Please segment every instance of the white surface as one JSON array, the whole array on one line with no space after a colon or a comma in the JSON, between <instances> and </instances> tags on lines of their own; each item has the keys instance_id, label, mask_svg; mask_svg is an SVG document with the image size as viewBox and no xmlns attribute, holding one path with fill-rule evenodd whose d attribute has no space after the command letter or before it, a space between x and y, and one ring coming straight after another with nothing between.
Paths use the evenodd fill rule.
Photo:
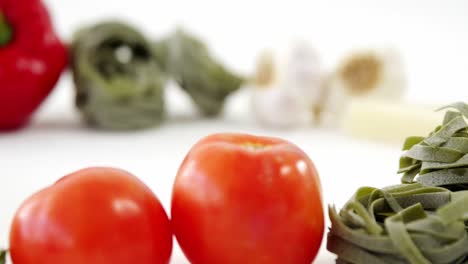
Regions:
<instances>
[{"instance_id":1,"label":"white surface","mask_svg":"<svg viewBox=\"0 0 468 264\"><path fill-rule=\"evenodd\" d=\"M437 1L374 1L370 0L358 1L252 1L248 0L228 1L202 0L197 1L95 0L46 0L54 15L58 30L66 39L70 39L73 31L82 23L90 23L103 18L125 17L155 38L172 30L176 24L182 24L195 31L208 41L218 56L234 68L245 73L252 72L255 57L261 48L283 42L292 37L304 38L314 43L321 54L326 68L332 70L345 53L358 46L391 45L400 48L407 63L410 88L407 99L411 100L447 103L456 100L467 100L468 38L468 1L459 0ZM165 208L169 208L172 182L180 163L192 144L205 135L216 132L232 131L283 137L297 144L308 153L320 172L325 202L341 206L360 185L382 186L396 183L400 180L396 174L400 145L391 146L350 139L333 132L309 129L286 131L263 130L247 118L245 101L242 94L230 105L225 119L213 120L195 120L187 99L175 91L170 92L171 119L160 128L130 133L110 133L83 128L72 105L71 82L66 76L38 114L30 127L17 133L0 134L0 165L2 176L0 195L0 246L6 246L10 221L15 210L24 199L37 190L51 184L63 175L88 166L112 166L124 168L138 176L158 195ZM323 249L315 263L333 263L333 256ZM177 246L173 254L173 263L187 263Z\"/></svg>"}]
</instances>

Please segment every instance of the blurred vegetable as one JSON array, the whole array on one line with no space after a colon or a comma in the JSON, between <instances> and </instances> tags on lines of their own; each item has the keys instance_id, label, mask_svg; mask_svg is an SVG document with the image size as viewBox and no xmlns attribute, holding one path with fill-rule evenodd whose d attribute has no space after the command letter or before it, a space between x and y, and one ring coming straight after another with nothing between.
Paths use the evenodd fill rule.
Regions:
<instances>
[{"instance_id":1,"label":"blurred vegetable","mask_svg":"<svg viewBox=\"0 0 468 264\"><path fill-rule=\"evenodd\" d=\"M73 75L76 88L76 105L81 111L84 118L89 125L100 128L109 129L134 129L150 127L159 124L164 118L164 102L163 91L165 80L165 76L160 70L156 60L151 51L151 47L143 35L128 25L117 22L104 22L82 30L75 35L72 48L73 54Z\"/></svg>"},{"instance_id":2,"label":"blurred vegetable","mask_svg":"<svg viewBox=\"0 0 468 264\"><path fill-rule=\"evenodd\" d=\"M326 118L325 123L332 125L340 125L343 118L343 114L347 112L349 105L350 99L354 98L365 99L374 99L382 101L393 102L401 100L406 90L406 78L402 61L397 50L391 49L370 49L356 52L352 54L343 60L336 71L330 75L327 81L327 91L328 95L325 100L323 108L323 114Z\"/></svg>"},{"instance_id":3,"label":"blurred vegetable","mask_svg":"<svg viewBox=\"0 0 468 264\"><path fill-rule=\"evenodd\" d=\"M336 72L333 77L334 84L341 86L346 92L352 96L389 100L397 100L401 99L406 88L405 83L405 74L400 55L396 50L390 49L375 49L371 50L365 50L356 52L352 54L343 61Z\"/></svg>"},{"instance_id":4,"label":"blurred vegetable","mask_svg":"<svg viewBox=\"0 0 468 264\"><path fill-rule=\"evenodd\" d=\"M243 78L230 71L213 57L204 43L200 40L184 31L179 29L167 38L154 44L153 49L155 55L165 71L175 79L181 87L184 90L189 94L202 114L206 116L214 116L219 114L222 110L226 97L233 92L240 88L243 82Z\"/></svg>"},{"instance_id":5,"label":"blurred vegetable","mask_svg":"<svg viewBox=\"0 0 468 264\"><path fill-rule=\"evenodd\" d=\"M5 264L6 262L6 251L4 250L0 250L0 264Z\"/></svg>"},{"instance_id":6,"label":"blurred vegetable","mask_svg":"<svg viewBox=\"0 0 468 264\"><path fill-rule=\"evenodd\" d=\"M0 0L0 7L0 126L0 130L19 128L27 123L33 113L52 90L68 62L68 53L66 48L55 33L47 10L41 0Z\"/></svg>"},{"instance_id":7,"label":"blurred vegetable","mask_svg":"<svg viewBox=\"0 0 468 264\"><path fill-rule=\"evenodd\" d=\"M13 264L36 264L40 263L55 264L129 264L133 263L144 264L165 264L169 263L172 250L172 233L169 220L159 200L146 185L133 175L125 171L113 168L97 167L80 170L60 179L52 185L34 194L24 201L14 216L10 232L10 253Z\"/></svg>"},{"instance_id":8,"label":"blurred vegetable","mask_svg":"<svg viewBox=\"0 0 468 264\"><path fill-rule=\"evenodd\" d=\"M320 112L325 94L323 83L323 78L318 57L314 49L306 43L302 42L292 44L283 50L266 50L258 57L252 92L252 109L258 121L267 126L283 128L290 128L307 125L313 121L320 123Z\"/></svg>"},{"instance_id":9,"label":"blurred vegetable","mask_svg":"<svg viewBox=\"0 0 468 264\"><path fill-rule=\"evenodd\" d=\"M174 184L172 200L171 215L173 229L180 246L191 263L212 263L235 264L239 263L298 264L310 264L316 256L320 247L324 230L324 216L319 178L314 165L307 155L296 146L286 141L279 139L240 134L225 134L212 135L200 140L189 152L180 167Z\"/></svg>"},{"instance_id":10,"label":"blurred vegetable","mask_svg":"<svg viewBox=\"0 0 468 264\"><path fill-rule=\"evenodd\" d=\"M457 111L447 111L442 124L438 127L426 137L409 137L405 142L403 148L406 152L401 156L399 173L403 173L402 182L407 183L413 182L418 174L416 181L425 185L436 186L443 186L453 190L464 189L468 189L468 124L465 122L468 117L468 105L462 102L458 102L440 109L453 108Z\"/></svg>"},{"instance_id":11,"label":"blurred vegetable","mask_svg":"<svg viewBox=\"0 0 468 264\"><path fill-rule=\"evenodd\" d=\"M453 193L442 187L429 187L416 183L393 186L380 189L368 187L361 187L338 214L334 208L329 208L329 214L332 224L328 237L327 249L338 255L337 263L412 263L416 264L443 263L466 263L468 254L468 237L464 221L468 212L468 191Z\"/></svg>"}]
</instances>

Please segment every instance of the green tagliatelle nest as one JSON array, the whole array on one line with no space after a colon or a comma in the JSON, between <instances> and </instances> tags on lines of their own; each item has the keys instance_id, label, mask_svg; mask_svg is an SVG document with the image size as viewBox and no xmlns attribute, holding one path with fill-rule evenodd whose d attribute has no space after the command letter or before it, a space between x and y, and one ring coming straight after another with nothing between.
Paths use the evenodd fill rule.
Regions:
<instances>
[{"instance_id":1,"label":"green tagliatelle nest","mask_svg":"<svg viewBox=\"0 0 468 264\"><path fill-rule=\"evenodd\" d=\"M393 186L381 189L366 187L360 188L339 213L334 208L330 208L329 213L332 224L328 237L327 249L338 255L337 263L464 263L468 254L468 238L460 212L468 210L468 192L454 193L444 188L423 186L418 183Z\"/></svg>"},{"instance_id":2,"label":"green tagliatelle nest","mask_svg":"<svg viewBox=\"0 0 468 264\"><path fill-rule=\"evenodd\" d=\"M153 45L153 52L161 66L167 74L174 78L181 88L188 93L201 113L202 114L209 117L218 115L222 111L225 100L229 95L240 88L244 80L241 76L236 74L229 70L213 57L209 51L207 46L199 39L180 29L167 38L158 42Z\"/></svg>"},{"instance_id":3,"label":"green tagliatelle nest","mask_svg":"<svg viewBox=\"0 0 468 264\"><path fill-rule=\"evenodd\" d=\"M338 256L337 263L412 263L416 264L437 263L468 263L468 238L466 220L468 220L468 157L468 126L465 119L468 115L468 106L463 103L456 103L441 109L450 108L457 110L447 112L442 125L438 127L427 137L409 137L403 147L405 151L400 161L400 173L404 173L402 180L403 184L380 189L368 187L360 188L338 213L334 207L329 207L329 214L332 224L328 237L327 249Z\"/></svg>"},{"instance_id":4,"label":"green tagliatelle nest","mask_svg":"<svg viewBox=\"0 0 468 264\"><path fill-rule=\"evenodd\" d=\"M428 137L409 137L404 144L403 148L407 152L400 158L400 168L399 173L404 173L402 179L403 183L412 183L418 174L416 181L425 185L436 186L445 186L450 189L468 189L468 125L465 118L468 118L468 105L460 102L442 108L453 108L458 111L447 111L442 125L437 127Z\"/></svg>"},{"instance_id":5,"label":"green tagliatelle nest","mask_svg":"<svg viewBox=\"0 0 468 264\"><path fill-rule=\"evenodd\" d=\"M92 126L107 129L135 129L149 127L159 124L163 119L165 114L163 92L165 76L160 69L157 61L152 52L152 47L142 34L130 26L119 22L104 22L82 30L77 33L72 44L72 68L76 91L76 105L87 123Z\"/></svg>"}]
</instances>

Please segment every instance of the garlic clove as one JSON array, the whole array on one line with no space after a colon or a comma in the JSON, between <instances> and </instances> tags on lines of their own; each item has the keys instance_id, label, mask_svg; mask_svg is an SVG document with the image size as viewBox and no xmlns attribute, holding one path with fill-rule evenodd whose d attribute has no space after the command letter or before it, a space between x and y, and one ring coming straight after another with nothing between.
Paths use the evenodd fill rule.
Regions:
<instances>
[{"instance_id":1,"label":"garlic clove","mask_svg":"<svg viewBox=\"0 0 468 264\"><path fill-rule=\"evenodd\" d=\"M276 81L277 71L275 68L275 59L272 50L265 50L259 55L257 59L255 73L253 81L255 88L265 88L270 86Z\"/></svg>"},{"instance_id":2,"label":"garlic clove","mask_svg":"<svg viewBox=\"0 0 468 264\"><path fill-rule=\"evenodd\" d=\"M283 73L283 77L282 81L291 85L294 89L298 89L298 92L303 93L303 95L313 102L319 100L322 90L321 85L322 75L322 71L318 55L314 49L309 45L303 42L297 42L288 51L284 59L284 63L280 63L280 72Z\"/></svg>"},{"instance_id":3,"label":"garlic clove","mask_svg":"<svg viewBox=\"0 0 468 264\"><path fill-rule=\"evenodd\" d=\"M269 87L265 89L253 89L251 101L252 109L254 116L259 123L267 127L286 128L290 128L307 125L310 121L310 114L307 102L299 95L295 93L283 86L284 87Z\"/></svg>"}]
</instances>

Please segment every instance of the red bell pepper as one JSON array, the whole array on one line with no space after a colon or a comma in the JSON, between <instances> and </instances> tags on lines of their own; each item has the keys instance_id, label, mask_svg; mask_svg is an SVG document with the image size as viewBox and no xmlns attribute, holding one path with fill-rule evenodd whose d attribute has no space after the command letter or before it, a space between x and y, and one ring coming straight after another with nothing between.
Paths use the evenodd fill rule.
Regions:
<instances>
[{"instance_id":1,"label":"red bell pepper","mask_svg":"<svg viewBox=\"0 0 468 264\"><path fill-rule=\"evenodd\" d=\"M68 53L67 49L54 32L49 14L41 0L0 0L0 130L13 129L21 127L26 124L33 113L52 90L68 62Z\"/></svg>"}]
</instances>

